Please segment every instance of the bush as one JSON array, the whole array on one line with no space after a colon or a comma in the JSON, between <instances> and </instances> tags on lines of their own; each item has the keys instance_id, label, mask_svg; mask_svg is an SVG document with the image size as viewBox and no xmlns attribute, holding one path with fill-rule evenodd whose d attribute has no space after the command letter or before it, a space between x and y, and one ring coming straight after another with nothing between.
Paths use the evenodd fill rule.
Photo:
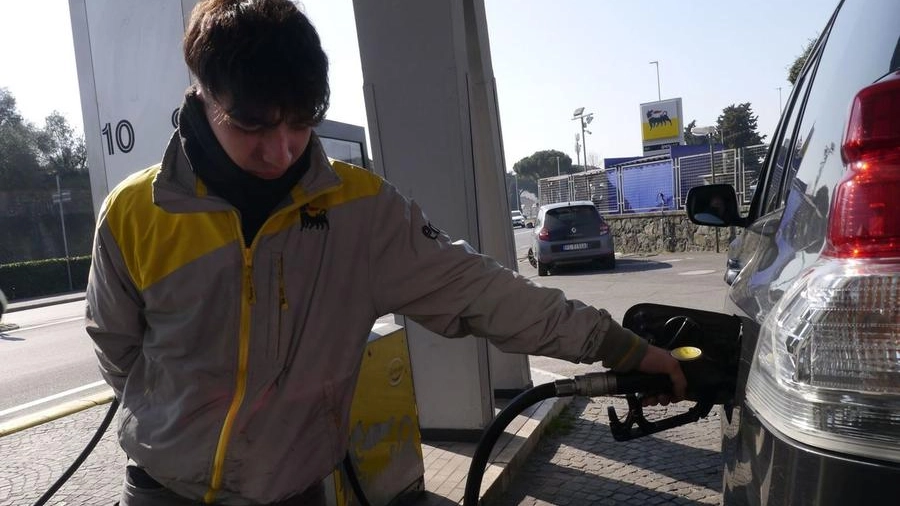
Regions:
<instances>
[{"instance_id":1,"label":"bush","mask_svg":"<svg viewBox=\"0 0 900 506\"><path fill-rule=\"evenodd\" d=\"M69 281L66 262L65 258L20 262L0 265L0 286L9 300L47 296L70 292ZM70 257L73 290L85 290L91 261L91 256Z\"/></svg>"}]
</instances>

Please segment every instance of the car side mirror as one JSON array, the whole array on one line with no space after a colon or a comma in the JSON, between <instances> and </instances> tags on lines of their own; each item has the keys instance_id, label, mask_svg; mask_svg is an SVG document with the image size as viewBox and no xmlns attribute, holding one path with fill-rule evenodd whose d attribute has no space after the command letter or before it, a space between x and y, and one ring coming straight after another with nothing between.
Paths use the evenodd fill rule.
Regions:
<instances>
[{"instance_id":1,"label":"car side mirror","mask_svg":"<svg viewBox=\"0 0 900 506\"><path fill-rule=\"evenodd\" d=\"M694 224L718 227L735 226L745 226L745 219L740 216L736 194L733 186L726 184L714 184L694 187L689 190L685 206L688 217Z\"/></svg>"}]
</instances>

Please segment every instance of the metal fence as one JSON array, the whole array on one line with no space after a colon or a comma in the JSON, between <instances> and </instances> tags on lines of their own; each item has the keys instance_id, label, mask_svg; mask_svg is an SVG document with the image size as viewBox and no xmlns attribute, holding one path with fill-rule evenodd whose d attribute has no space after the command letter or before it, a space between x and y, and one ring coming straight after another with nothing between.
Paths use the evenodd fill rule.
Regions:
<instances>
[{"instance_id":1,"label":"metal fence","mask_svg":"<svg viewBox=\"0 0 900 506\"><path fill-rule=\"evenodd\" d=\"M673 158L666 156L639 159L605 169L597 169L575 174L539 179L538 184L540 205L564 201L579 200L591 200L603 214L620 214L682 209L691 187L714 183L730 183L735 189L740 205L749 205L767 149L768 145L758 145L743 148L720 150L709 153Z\"/></svg>"}]
</instances>

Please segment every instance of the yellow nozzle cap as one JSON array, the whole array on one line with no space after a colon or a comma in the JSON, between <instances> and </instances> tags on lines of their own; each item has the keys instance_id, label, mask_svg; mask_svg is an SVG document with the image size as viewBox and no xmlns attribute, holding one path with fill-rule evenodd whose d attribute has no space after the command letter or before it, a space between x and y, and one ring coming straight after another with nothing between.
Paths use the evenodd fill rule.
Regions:
<instances>
[{"instance_id":1,"label":"yellow nozzle cap","mask_svg":"<svg viewBox=\"0 0 900 506\"><path fill-rule=\"evenodd\" d=\"M699 348L691 346L683 346L671 350L670 355L677 360L682 362L694 360L701 357L703 351Z\"/></svg>"}]
</instances>

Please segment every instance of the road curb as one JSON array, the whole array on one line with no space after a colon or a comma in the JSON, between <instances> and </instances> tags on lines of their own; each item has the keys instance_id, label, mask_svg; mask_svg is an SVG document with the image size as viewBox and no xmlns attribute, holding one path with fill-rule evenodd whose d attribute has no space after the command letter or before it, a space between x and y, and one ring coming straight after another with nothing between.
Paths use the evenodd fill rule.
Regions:
<instances>
[{"instance_id":1,"label":"road curb","mask_svg":"<svg viewBox=\"0 0 900 506\"><path fill-rule=\"evenodd\" d=\"M22 301L10 302L5 313L11 313L24 310L40 308L60 304L84 300L86 296L84 292L73 293L48 297L31 299Z\"/></svg>"},{"instance_id":2,"label":"road curb","mask_svg":"<svg viewBox=\"0 0 900 506\"><path fill-rule=\"evenodd\" d=\"M4 423L0 424L0 438L46 423L104 404L109 403L113 400L114 396L112 389L107 390L90 396L60 404L32 414L19 417Z\"/></svg>"}]
</instances>

